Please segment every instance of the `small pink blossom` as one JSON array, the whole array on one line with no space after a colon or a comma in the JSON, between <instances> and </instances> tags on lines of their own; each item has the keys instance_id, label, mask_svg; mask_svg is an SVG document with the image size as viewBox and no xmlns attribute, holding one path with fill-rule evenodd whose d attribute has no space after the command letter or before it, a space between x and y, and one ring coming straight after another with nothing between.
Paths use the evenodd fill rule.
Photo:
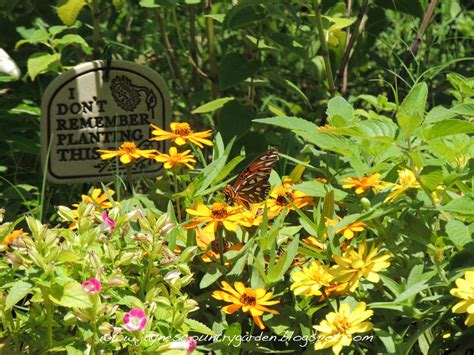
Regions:
<instances>
[{"instance_id":1,"label":"small pink blossom","mask_svg":"<svg viewBox=\"0 0 474 355\"><path fill-rule=\"evenodd\" d=\"M102 288L101 284L99 280L95 278L93 278L86 280L82 285L83 292L90 293L100 292Z\"/></svg>"},{"instance_id":2,"label":"small pink blossom","mask_svg":"<svg viewBox=\"0 0 474 355\"><path fill-rule=\"evenodd\" d=\"M115 229L116 225L115 220L108 216L107 212L108 211L104 210L101 215L103 221L101 225L101 229L105 230L109 229L108 230L112 231Z\"/></svg>"},{"instance_id":3,"label":"small pink blossom","mask_svg":"<svg viewBox=\"0 0 474 355\"><path fill-rule=\"evenodd\" d=\"M187 350L188 353L192 353L196 348L197 346L197 342L194 338L187 336L185 340L183 341L172 342L169 346L168 349L173 350Z\"/></svg>"},{"instance_id":4,"label":"small pink blossom","mask_svg":"<svg viewBox=\"0 0 474 355\"><path fill-rule=\"evenodd\" d=\"M125 314L123 319L125 328L131 331L143 330L145 326L147 321L145 312L141 309L136 308L129 310L131 311Z\"/></svg>"}]
</instances>

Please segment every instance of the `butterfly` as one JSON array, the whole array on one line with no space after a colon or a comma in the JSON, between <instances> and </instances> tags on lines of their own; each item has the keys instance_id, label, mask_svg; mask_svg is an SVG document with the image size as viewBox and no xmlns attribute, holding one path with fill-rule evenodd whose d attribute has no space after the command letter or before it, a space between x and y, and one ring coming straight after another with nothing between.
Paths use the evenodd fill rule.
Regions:
<instances>
[{"instance_id":1,"label":"butterfly","mask_svg":"<svg viewBox=\"0 0 474 355\"><path fill-rule=\"evenodd\" d=\"M278 161L278 151L275 149L270 149L259 156L244 170L241 173L233 183L225 186L224 191L226 202L231 205L234 202L245 207L246 209L250 209L250 203L254 203L263 202L270 191L270 184L268 180L273 166Z\"/></svg>"}]
</instances>

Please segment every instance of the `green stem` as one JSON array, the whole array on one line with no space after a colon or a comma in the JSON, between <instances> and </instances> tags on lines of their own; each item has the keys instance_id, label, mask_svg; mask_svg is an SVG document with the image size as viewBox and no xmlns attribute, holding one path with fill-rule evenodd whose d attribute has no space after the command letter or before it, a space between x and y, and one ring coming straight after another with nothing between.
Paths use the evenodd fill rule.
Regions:
<instances>
[{"instance_id":1,"label":"green stem","mask_svg":"<svg viewBox=\"0 0 474 355\"><path fill-rule=\"evenodd\" d=\"M313 0L313 7L315 11L316 17L316 25L317 27L322 50L322 55L324 59L325 65L326 77L329 87L330 97L334 96L336 92L330 60L328 48L324 31L322 22L321 13L321 6L319 0Z\"/></svg>"},{"instance_id":2,"label":"green stem","mask_svg":"<svg viewBox=\"0 0 474 355\"><path fill-rule=\"evenodd\" d=\"M99 11L98 4L98 0L92 0L92 4L91 11L92 9L93 27L93 55L94 59L99 59L100 54L99 47L100 40L101 36L100 32Z\"/></svg>"},{"instance_id":3,"label":"green stem","mask_svg":"<svg viewBox=\"0 0 474 355\"><path fill-rule=\"evenodd\" d=\"M173 181L175 193L175 197L177 214L177 219L180 224L181 222L181 210L180 197L178 196L179 190L179 185L177 177L175 173L171 173L171 174L173 177Z\"/></svg>"},{"instance_id":4,"label":"green stem","mask_svg":"<svg viewBox=\"0 0 474 355\"><path fill-rule=\"evenodd\" d=\"M321 292L327 304L331 309L333 312L337 312L336 311L330 302L328 297L325 291L325 289L321 289Z\"/></svg>"},{"instance_id":5,"label":"green stem","mask_svg":"<svg viewBox=\"0 0 474 355\"><path fill-rule=\"evenodd\" d=\"M220 262L222 266L225 266L224 253L224 246L223 231L221 227L219 227L217 231L217 235L219 251Z\"/></svg>"},{"instance_id":6,"label":"green stem","mask_svg":"<svg viewBox=\"0 0 474 355\"><path fill-rule=\"evenodd\" d=\"M48 349L52 348L53 340L53 310L51 301L49 300L49 296L47 290L43 288L41 288L42 294L44 301L46 309L47 323L47 337Z\"/></svg>"},{"instance_id":7,"label":"green stem","mask_svg":"<svg viewBox=\"0 0 474 355\"><path fill-rule=\"evenodd\" d=\"M127 179L129 186L130 191L133 197L135 194L135 190L133 182L132 171L132 167L131 165L127 165L126 168Z\"/></svg>"},{"instance_id":8,"label":"green stem","mask_svg":"<svg viewBox=\"0 0 474 355\"><path fill-rule=\"evenodd\" d=\"M209 75L212 85L212 89L213 99L217 99L219 96L219 89L217 81L217 77L218 69L216 55L216 42L214 25L212 17L208 16L206 19L207 30L207 34L209 53L210 75ZM212 12L212 7L211 0L206 0L206 12L209 16Z\"/></svg>"},{"instance_id":9,"label":"green stem","mask_svg":"<svg viewBox=\"0 0 474 355\"><path fill-rule=\"evenodd\" d=\"M92 306L93 304L92 311L92 328L93 332L91 346L91 354L95 354L95 348L96 336L98 336L97 327L97 312L99 296L96 292L92 296Z\"/></svg>"}]
</instances>

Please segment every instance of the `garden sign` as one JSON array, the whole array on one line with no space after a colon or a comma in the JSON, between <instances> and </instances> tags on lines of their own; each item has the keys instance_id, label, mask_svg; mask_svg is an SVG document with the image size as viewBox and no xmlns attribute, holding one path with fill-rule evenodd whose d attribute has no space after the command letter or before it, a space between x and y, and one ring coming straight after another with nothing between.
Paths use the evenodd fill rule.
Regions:
<instances>
[{"instance_id":1,"label":"garden sign","mask_svg":"<svg viewBox=\"0 0 474 355\"><path fill-rule=\"evenodd\" d=\"M171 107L168 90L162 77L150 68L131 62L113 60L107 65L107 61L95 61L81 64L66 72L54 80L48 87L42 99L41 135L42 161L49 181L55 183L69 183L111 180L116 173L124 169L115 159L105 161L101 160L97 149L116 150L124 141L134 141L140 149L162 149L159 142L151 142L151 122L165 129L169 124ZM157 176L162 165L144 159L132 165L132 177Z\"/></svg>"}]
</instances>

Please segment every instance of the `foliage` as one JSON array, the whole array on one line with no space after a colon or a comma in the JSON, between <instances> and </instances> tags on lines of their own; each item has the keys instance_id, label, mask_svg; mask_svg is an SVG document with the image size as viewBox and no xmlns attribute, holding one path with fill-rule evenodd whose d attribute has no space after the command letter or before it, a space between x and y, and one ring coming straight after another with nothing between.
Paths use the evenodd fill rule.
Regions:
<instances>
[{"instance_id":1,"label":"foliage","mask_svg":"<svg viewBox=\"0 0 474 355\"><path fill-rule=\"evenodd\" d=\"M193 351L196 345L199 352L233 353L282 352L311 353L316 350L382 353L472 351L472 281L474 197L472 191L474 84L472 69L472 7L461 0L432 1L242 0L238 1L160 0L123 1L87 0L59 0L55 8L46 2L0 1L0 17L5 29L0 35L0 45L25 74L19 79L0 72L0 139L5 143L0 158L0 230L1 250L0 334L2 351L89 353ZM45 186L39 159L40 100L45 87L55 77L80 62L111 57L149 65L167 79L173 97L174 121L188 122L195 131L212 128L214 138L208 141L209 132L200 132L200 140L176 139L176 132L167 132L168 127L154 127L157 136L178 145L167 152L140 151L140 157L163 165L163 173L155 179L133 181L127 176L118 176L108 185ZM278 148L280 158L269 179L272 189L266 200L248 210L238 205L226 205L221 192L252 157L270 147ZM118 152L103 152L102 159L121 159L123 165L134 164L134 157ZM260 331L273 341L256 338ZM134 142L117 142L131 148ZM427 16L434 2L434 16Z\"/></svg>"}]
</instances>

